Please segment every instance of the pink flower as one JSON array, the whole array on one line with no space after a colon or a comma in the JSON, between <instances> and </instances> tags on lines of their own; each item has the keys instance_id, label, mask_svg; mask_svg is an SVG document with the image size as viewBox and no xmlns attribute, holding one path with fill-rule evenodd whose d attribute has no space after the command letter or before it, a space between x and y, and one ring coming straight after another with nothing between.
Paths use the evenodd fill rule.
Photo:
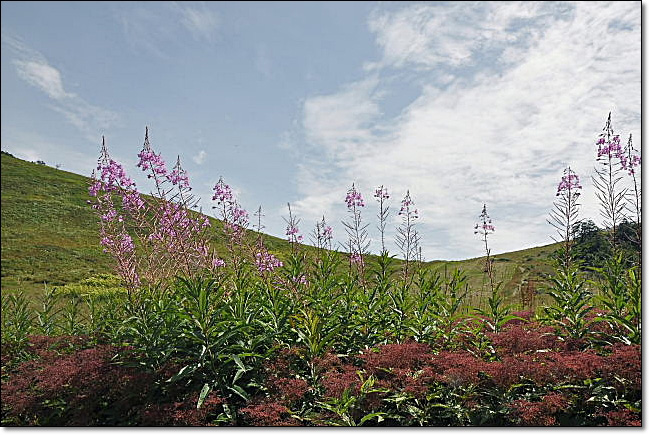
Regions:
<instances>
[{"instance_id":1,"label":"pink flower","mask_svg":"<svg viewBox=\"0 0 650 435\"><path fill-rule=\"evenodd\" d=\"M397 215L407 216L411 219L418 219L418 210L410 208L415 204L411 198L408 189L407 192L401 203L401 208Z\"/></svg>"},{"instance_id":2,"label":"pink flower","mask_svg":"<svg viewBox=\"0 0 650 435\"><path fill-rule=\"evenodd\" d=\"M226 263L225 262L225 261L219 258L215 258L212 262L213 267L216 268L224 267Z\"/></svg>"},{"instance_id":3,"label":"pink flower","mask_svg":"<svg viewBox=\"0 0 650 435\"><path fill-rule=\"evenodd\" d=\"M479 217L480 221L479 223L475 224L474 231L475 234L480 234L486 237L490 232L494 232L495 228L492 224L490 217L487 212L486 205L484 204L482 211Z\"/></svg>"},{"instance_id":4,"label":"pink flower","mask_svg":"<svg viewBox=\"0 0 650 435\"><path fill-rule=\"evenodd\" d=\"M345 200L349 209L357 206L360 207L364 207L365 205L362 197L359 191L358 193L353 183L351 190L350 188L347 193Z\"/></svg>"},{"instance_id":5,"label":"pink flower","mask_svg":"<svg viewBox=\"0 0 650 435\"><path fill-rule=\"evenodd\" d=\"M356 264L362 266L364 263L363 256L358 253L353 253L352 255L351 253L350 260L351 264Z\"/></svg>"},{"instance_id":6,"label":"pink flower","mask_svg":"<svg viewBox=\"0 0 650 435\"><path fill-rule=\"evenodd\" d=\"M288 241L292 242L293 243L298 243L302 242L303 238L303 236L299 234L299 230L295 224L291 223L289 223L286 230L286 234L288 237Z\"/></svg>"},{"instance_id":7,"label":"pink flower","mask_svg":"<svg viewBox=\"0 0 650 435\"><path fill-rule=\"evenodd\" d=\"M282 267L283 263L272 254L268 252L264 251L265 252L259 252L255 254L256 260L256 265L260 273L273 271L275 268Z\"/></svg>"},{"instance_id":8,"label":"pink flower","mask_svg":"<svg viewBox=\"0 0 650 435\"><path fill-rule=\"evenodd\" d=\"M229 185L225 184L221 176L219 180L216 184L213 189L214 193L212 200L216 200L220 204L225 203L229 203L233 201L233 196L232 191Z\"/></svg>"},{"instance_id":9,"label":"pink flower","mask_svg":"<svg viewBox=\"0 0 650 435\"><path fill-rule=\"evenodd\" d=\"M155 174L160 175L166 175L167 171L166 166L164 161L158 153L158 155L148 146L147 142L144 149L137 155L140 159L136 167L140 167L144 171L152 169ZM151 178L151 175L148 176Z\"/></svg>"},{"instance_id":10,"label":"pink flower","mask_svg":"<svg viewBox=\"0 0 650 435\"><path fill-rule=\"evenodd\" d=\"M386 188L383 185L376 188L374 196L377 200L389 199L389 196Z\"/></svg>"},{"instance_id":11,"label":"pink flower","mask_svg":"<svg viewBox=\"0 0 650 435\"><path fill-rule=\"evenodd\" d=\"M559 196L561 192L566 191L577 189L582 189L579 179L578 175L569 168L565 169L565 174L562 178L558 186L556 196ZM574 194L579 195L579 191Z\"/></svg>"},{"instance_id":12,"label":"pink flower","mask_svg":"<svg viewBox=\"0 0 650 435\"><path fill-rule=\"evenodd\" d=\"M167 175L168 180L174 185L178 184L181 187L186 188L190 188L188 174L187 176L187 171L182 168L180 161L180 157L178 157L177 162L173 169L171 173Z\"/></svg>"}]
</instances>

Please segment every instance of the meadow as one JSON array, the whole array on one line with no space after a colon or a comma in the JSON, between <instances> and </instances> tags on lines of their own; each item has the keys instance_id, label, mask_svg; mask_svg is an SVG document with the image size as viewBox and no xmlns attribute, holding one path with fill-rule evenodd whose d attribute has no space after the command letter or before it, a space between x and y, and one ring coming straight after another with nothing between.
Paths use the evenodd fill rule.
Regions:
<instances>
[{"instance_id":1,"label":"meadow","mask_svg":"<svg viewBox=\"0 0 650 435\"><path fill-rule=\"evenodd\" d=\"M104 145L91 180L2 154L2 421L4 426L205 426L637 426L641 424L641 261L640 159L630 140L624 146L608 120L601 136L596 138L594 182L606 227L592 234L602 235L604 246L587 258L580 227L580 178L568 166L559 180L554 207L548 216L557 244L493 256L488 242L498 227L489 217L487 204L477 214L476 233L486 256L461 262L422 262L417 208L408 194L400 201L397 253L388 252L383 235L390 216L384 202L391 196L383 185L366 197L353 186L340 196L347 209L345 250L333 246L332 228L325 219L303 233L289 207L285 241L262 234L261 212L250 214L240 206L230 186L222 178L213 188L218 220L197 213L187 173L178 161L170 170L146 137L137 166L150 177L153 195L143 195ZM382 251L370 255L366 215L373 201L382 238Z\"/></svg>"}]
</instances>

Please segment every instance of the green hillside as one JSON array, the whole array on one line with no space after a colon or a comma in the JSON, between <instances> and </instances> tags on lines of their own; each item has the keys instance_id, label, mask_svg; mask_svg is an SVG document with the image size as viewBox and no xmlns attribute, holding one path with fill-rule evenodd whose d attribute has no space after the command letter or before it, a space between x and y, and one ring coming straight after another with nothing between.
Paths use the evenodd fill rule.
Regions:
<instances>
[{"instance_id":1,"label":"green hillside","mask_svg":"<svg viewBox=\"0 0 650 435\"><path fill-rule=\"evenodd\" d=\"M61 285L77 282L112 270L110 257L103 253L99 243L97 218L87 203L89 181L87 177L19 159L2 151L1 184L1 195L2 291L19 289L29 293L42 291L43 283L50 285ZM548 256L556 247L549 245L495 256L495 270L497 279L503 282L506 293L515 299L522 282L527 279L539 281L545 272L550 270L545 264ZM484 257L460 261L434 261L426 265L442 272L460 268L466 271L470 278L470 287L474 293L483 287L484 277L483 271ZM287 241L266 235L265 242L271 251L282 257L290 249ZM214 240L219 251L223 253L223 241L218 233ZM212 219L214 225L220 226L216 219Z\"/></svg>"}]
</instances>

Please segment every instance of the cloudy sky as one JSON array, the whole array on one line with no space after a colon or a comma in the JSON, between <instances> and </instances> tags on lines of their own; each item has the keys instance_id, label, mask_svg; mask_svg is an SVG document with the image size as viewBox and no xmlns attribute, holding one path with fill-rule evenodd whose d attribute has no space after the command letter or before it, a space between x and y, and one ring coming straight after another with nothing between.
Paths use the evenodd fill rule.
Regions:
<instances>
[{"instance_id":1,"label":"cloudy sky","mask_svg":"<svg viewBox=\"0 0 650 435\"><path fill-rule=\"evenodd\" d=\"M366 199L363 216L373 237L372 251L377 252L375 186L388 186L393 213L408 188L418 208L425 259L461 259L482 255L483 246L472 231L485 202L497 230L489 240L494 254L550 243L553 230L546 222L563 169L569 164L583 179L582 216L600 223L592 183L596 140L611 110L615 132L641 138L641 2L417 2L219 3L2 2L1 99L1 147L26 160L40 160L88 176L95 165L103 134L113 158L122 161L144 191L151 189L135 166L147 125L153 147L171 164L179 154L206 211L210 209L211 188L221 175L235 189L243 206L251 212L262 205L267 233L284 237L287 201L301 220L301 230L307 234L322 215L333 225L338 241L344 241L345 193L354 182ZM394 212L389 227L391 236L399 220Z\"/></svg>"}]
</instances>

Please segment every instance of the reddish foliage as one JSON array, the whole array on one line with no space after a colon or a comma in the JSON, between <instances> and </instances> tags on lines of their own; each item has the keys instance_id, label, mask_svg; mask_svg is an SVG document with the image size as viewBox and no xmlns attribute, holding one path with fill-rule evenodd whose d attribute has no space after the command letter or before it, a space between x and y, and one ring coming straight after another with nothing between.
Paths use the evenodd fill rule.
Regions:
<instances>
[{"instance_id":1,"label":"reddish foliage","mask_svg":"<svg viewBox=\"0 0 650 435\"><path fill-rule=\"evenodd\" d=\"M552 327L543 327L537 324L523 323L524 322L515 323L511 322L508 326L503 329L498 333L488 333L497 352L501 356L524 353L529 353L547 349L561 349L562 343L554 333Z\"/></svg>"},{"instance_id":2,"label":"reddish foliage","mask_svg":"<svg viewBox=\"0 0 650 435\"><path fill-rule=\"evenodd\" d=\"M301 349L297 347L293 347L289 348L283 348L278 351L278 356L266 364L265 369L270 376L287 377L291 377L295 372L300 370L301 363L300 352L301 354Z\"/></svg>"},{"instance_id":3,"label":"reddish foliage","mask_svg":"<svg viewBox=\"0 0 650 435\"><path fill-rule=\"evenodd\" d=\"M492 363L486 366L485 370L493 379L496 384L504 388L508 388L524 379L529 380L540 386L580 381L593 377L602 369L603 358L591 351L583 352L545 352L534 354L522 354L504 357L501 363Z\"/></svg>"},{"instance_id":4,"label":"reddish foliage","mask_svg":"<svg viewBox=\"0 0 650 435\"><path fill-rule=\"evenodd\" d=\"M437 380L449 385L456 386L466 385L480 383L480 372L486 372L489 364L478 358L468 352L462 351L451 352L443 351L433 357L432 362L433 369L437 375Z\"/></svg>"},{"instance_id":5,"label":"reddish foliage","mask_svg":"<svg viewBox=\"0 0 650 435\"><path fill-rule=\"evenodd\" d=\"M345 390L351 390L353 394L358 394L361 386L359 375L357 374L358 368L349 364L344 364L338 369L332 369L323 374L321 381L321 385L325 388L325 397L334 398L341 398Z\"/></svg>"},{"instance_id":6,"label":"reddish foliage","mask_svg":"<svg viewBox=\"0 0 650 435\"><path fill-rule=\"evenodd\" d=\"M601 414L607 418L607 425L620 427L625 426L625 427L634 426L640 427L642 425L639 414L633 412L629 410L618 410L616 411L611 411L607 413Z\"/></svg>"},{"instance_id":7,"label":"reddish foliage","mask_svg":"<svg viewBox=\"0 0 650 435\"><path fill-rule=\"evenodd\" d=\"M289 405L303 398L310 389L308 384L304 379L270 377L267 382L267 386L270 392L275 396L279 396L278 399L283 403Z\"/></svg>"},{"instance_id":8,"label":"reddish foliage","mask_svg":"<svg viewBox=\"0 0 650 435\"><path fill-rule=\"evenodd\" d=\"M610 355L603 358L603 373L614 382L618 389L622 389L626 387L615 379L617 377L623 379L629 388L640 391L642 386L641 381L642 368L641 361L641 345L629 345L617 344L611 347L612 352Z\"/></svg>"},{"instance_id":9,"label":"reddish foliage","mask_svg":"<svg viewBox=\"0 0 650 435\"><path fill-rule=\"evenodd\" d=\"M284 406L276 403L261 403L254 405L250 405L240 410L247 418L249 423L254 426L299 426L299 421L291 417L290 410Z\"/></svg>"},{"instance_id":10,"label":"reddish foliage","mask_svg":"<svg viewBox=\"0 0 650 435\"><path fill-rule=\"evenodd\" d=\"M131 413L132 401L143 398L151 381L150 376L137 372L133 369L112 364L110 359L121 349L107 345L99 345L93 348L72 351L69 345L81 345L87 343L84 337L51 337L31 336L30 349L37 358L21 363L3 386L3 406L8 414L29 421L37 417L42 424L48 424L48 419L52 419L51 424L82 425L91 425L106 417L102 412L101 404L107 401L112 403L111 414L123 417ZM58 407L57 402L62 404L63 408ZM64 350L69 353L59 353Z\"/></svg>"},{"instance_id":11,"label":"reddish foliage","mask_svg":"<svg viewBox=\"0 0 650 435\"><path fill-rule=\"evenodd\" d=\"M376 373L378 369L406 369L417 370L422 367L430 361L432 356L430 347L428 344L413 342L398 344L388 344L380 346L377 352L371 351L367 351L360 357L365 363L365 367L369 373Z\"/></svg>"},{"instance_id":12,"label":"reddish foliage","mask_svg":"<svg viewBox=\"0 0 650 435\"><path fill-rule=\"evenodd\" d=\"M315 357L312 361L318 372L324 372L333 369L342 367L342 362L337 355L331 352L327 352L321 357Z\"/></svg>"},{"instance_id":13,"label":"reddish foliage","mask_svg":"<svg viewBox=\"0 0 650 435\"><path fill-rule=\"evenodd\" d=\"M223 399L218 397L212 393L208 396L201 407L197 410L198 392L189 396L186 400L179 402L147 405L142 411L140 424L146 426L210 426L209 417L214 414L220 409L220 405L224 403Z\"/></svg>"},{"instance_id":14,"label":"reddish foliage","mask_svg":"<svg viewBox=\"0 0 650 435\"><path fill-rule=\"evenodd\" d=\"M557 393L552 393L544 397L541 402L532 402L525 400L517 400L509 404L515 415L519 420L521 425L530 426L552 426L557 424L556 415L566 408L570 401L562 395Z\"/></svg>"}]
</instances>

